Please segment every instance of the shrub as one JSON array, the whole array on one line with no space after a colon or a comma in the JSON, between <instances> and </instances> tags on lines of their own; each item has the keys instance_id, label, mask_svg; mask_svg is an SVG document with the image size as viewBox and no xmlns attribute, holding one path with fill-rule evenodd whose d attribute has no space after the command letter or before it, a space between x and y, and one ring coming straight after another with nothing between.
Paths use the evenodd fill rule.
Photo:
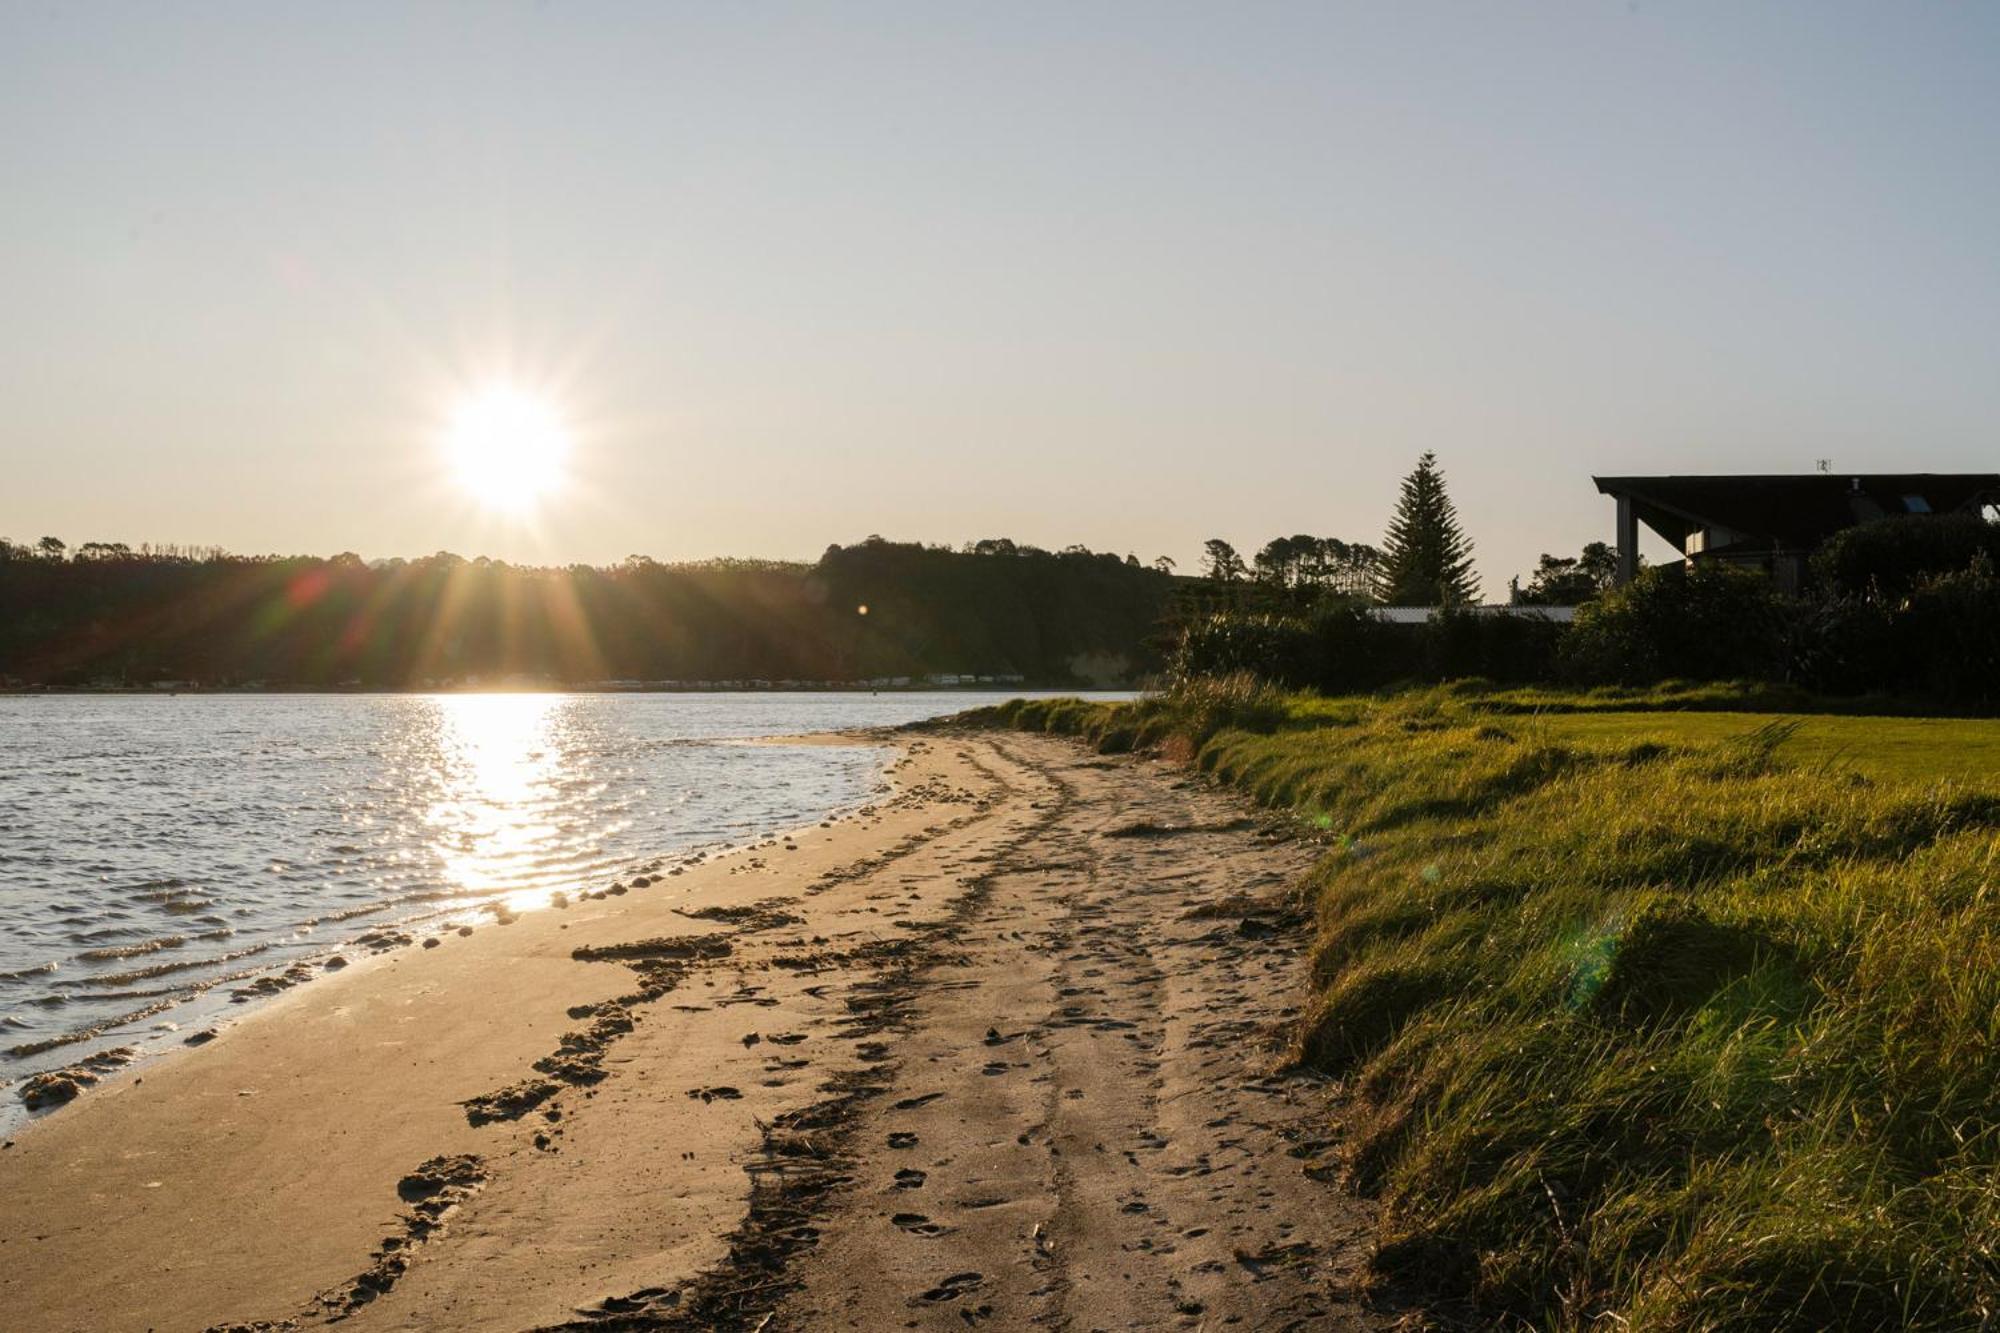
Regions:
<instances>
[{"instance_id":1,"label":"shrub","mask_svg":"<svg viewBox=\"0 0 2000 1333\"><path fill-rule=\"evenodd\" d=\"M1982 551L1962 571L1930 577L1921 583L1895 617L1903 660L1915 667L1915 682L1929 694L1956 702L1989 705L2000 702L2000 577L1996 577L1993 558Z\"/></svg>"},{"instance_id":2,"label":"shrub","mask_svg":"<svg viewBox=\"0 0 2000 1333\"><path fill-rule=\"evenodd\" d=\"M1276 683L1300 686L1312 684L1316 675L1312 637L1304 621L1290 617L1219 612L1196 619L1187 625L1169 664L1169 679L1175 683L1247 672Z\"/></svg>"},{"instance_id":3,"label":"shrub","mask_svg":"<svg viewBox=\"0 0 2000 1333\"><path fill-rule=\"evenodd\" d=\"M1414 635L1419 656L1417 670L1407 673L1429 681L1461 680L1474 677L1510 684L1542 682L1553 679L1564 625L1537 616L1477 615L1447 608L1424 626L1396 627Z\"/></svg>"},{"instance_id":4,"label":"shrub","mask_svg":"<svg viewBox=\"0 0 2000 1333\"><path fill-rule=\"evenodd\" d=\"M1911 652L1890 608L1878 601L1858 597L1840 596L1799 603L1789 620L1788 676L1806 689L1834 694L1856 694L1893 688L1906 676Z\"/></svg>"},{"instance_id":5,"label":"shrub","mask_svg":"<svg viewBox=\"0 0 2000 1333\"><path fill-rule=\"evenodd\" d=\"M1416 676L1403 632L1411 627L1391 626L1375 619L1361 606L1349 605L1320 610L1307 622L1312 644L1312 678L1302 683L1326 693L1348 693L1377 689L1399 679Z\"/></svg>"},{"instance_id":6,"label":"shrub","mask_svg":"<svg viewBox=\"0 0 2000 1333\"><path fill-rule=\"evenodd\" d=\"M1791 618L1789 671L1795 681L1811 690L1837 694L1898 690L1958 705L1990 707L2000 703L2000 584L1990 557L1978 550L1963 569L1924 575L1893 602L1882 596L1843 596L1798 604Z\"/></svg>"},{"instance_id":7,"label":"shrub","mask_svg":"<svg viewBox=\"0 0 2000 1333\"><path fill-rule=\"evenodd\" d=\"M1374 619L1365 609L1349 605L1322 609L1305 618L1219 613L1190 623L1172 660L1170 679L1181 681L1246 672L1273 683L1332 694L1375 690L1400 681L1437 682L1475 677L1515 684L1552 679L1562 625L1534 617L1484 616L1449 609L1423 625L1392 624Z\"/></svg>"},{"instance_id":8,"label":"shrub","mask_svg":"<svg viewBox=\"0 0 2000 1333\"><path fill-rule=\"evenodd\" d=\"M1581 609L1562 646L1561 659L1566 672L1577 680L1595 683L1642 684L1673 677L1695 680L1772 679L1782 675L1786 654L1786 603L1765 577L1713 561L1649 570Z\"/></svg>"},{"instance_id":9,"label":"shrub","mask_svg":"<svg viewBox=\"0 0 2000 1333\"><path fill-rule=\"evenodd\" d=\"M1303 617L1224 612L1190 623L1172 659L1172 681L1246 673L1274 684L1332 695L1372 692L1397 684L1475 680L1513 685L1568 682L1609 686L1653 686L1665 682L1746 682L1835 695L1902 694L1960 706L2000 707L2000 578L1985 545L2000 547L2000 528L1969 516L1885 521L1852 530L1827 548L1828 587L1805 600L1785 596L1757 572L1715 561L1653 569L1579 609L1573 625L1447 609L1420 626L1380 622L1358 605L1334 606Z\"/></svg>"},{"instance_id":10,"label":"shrub","mask_svg":"<svg viewBox=\"0 0 2000 1333\"><path fill-rule=\"evenodd\" d=\"M2000 528L1973 514L1900 515L1871 522L1837 533L1816 552L1812 560L1813 575L1824 591L1834 596L1871 597L1895 603L1930 577L1965 570L1979 553L2000 561Z\"/></svg>"}]
</instances>

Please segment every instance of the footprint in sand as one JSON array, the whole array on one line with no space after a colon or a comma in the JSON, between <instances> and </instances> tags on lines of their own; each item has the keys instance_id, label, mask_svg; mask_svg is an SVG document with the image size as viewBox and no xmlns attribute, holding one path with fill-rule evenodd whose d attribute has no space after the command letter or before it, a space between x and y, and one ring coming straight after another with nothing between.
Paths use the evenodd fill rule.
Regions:
<instances>
[{"instance_id":1,"label":"footprint in sand","mask_svg":"<svg viewBox=\"0 0 2000 1333\"><path fill-rule=\"evenodd\" d=\"M948 1228L932 1222L924 1215L916 1213L897 1213L890 1219L896 1227L910 1234L929 1237L943 1234Z\"/></svg>"},{"instance_id":2,"label":"footprint in sand","mask_svg":"<svg viewBox=\"0 0 2000 1333\"><path fill-rule=\"evenodd\" d=\"M896 1171L894 1179L894 1188L908 1190L921 1188L927 1180L927 1173L919 1169L907 1168Z\"/></svg>"},{"instance_id":3,"label":"footprint in sand","mask_svg":"<svg viewBox=\"0 0 2000 1333\"><path fill-rule=\"evenodd\" d=\"M916 1133L905 1131L898 1131L889 1133L886 1141L888 1147L894 1149L904 1149L915 1147L919 1141Z\"/></svg>"},{"instance_id":4,"label":"footprint in sand","mask_svg":"<svg viewBox=\"0 0 2000 1333\"><path fill-rule=\"evenodd\" d=\"M707 1103L717 1100L736 1100L742 1097L741 1091L733 1086L719 1086L688 1089L685 1096Z\"/></svg>"},{"instance_id":5,"label":"footprint in sand","mask_svg":"<svg viewBox=\"0 0 2000 1333\"><path fill-rule=\"evenodd\" d=\"M893 1103L892 1109L902 1111L917 1109L943 1098L946 1094L942 1092L932 1092L912 1097L903 1099Z\"/></svg>"},{"instance_id":6,"label":"footprint in sand","mask_svg":"<svg viewBox=\"0 0 2000 1333\"><path fill-rule=\"evenodd\" d=\"M935 1286L920 1294L916 1299L930 1303L941 1303L955 1300L983 1284L983 1274L978 1272L964 1272L948 1276Z\"/></svg>"}]
</instances>

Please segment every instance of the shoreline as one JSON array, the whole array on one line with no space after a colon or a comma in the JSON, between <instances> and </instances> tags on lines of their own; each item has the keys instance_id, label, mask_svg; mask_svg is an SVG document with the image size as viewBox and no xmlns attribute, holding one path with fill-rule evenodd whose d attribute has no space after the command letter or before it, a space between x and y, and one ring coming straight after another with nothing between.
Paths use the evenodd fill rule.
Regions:
<instances>
[{"instance_id":1,"label":"shoreline","mask_svg":"<svg viewBox=\"0 0 2000 1333\"><path fill-rule=\"evenodd\" d=\"M204 1328L260 1320L298 1328L333 1319L386 1328L555 1327L616 1317L662 1328L697 1309L759 1308L778 1327L881 1326L890 1298L869 1247L914 1245L929 1266L957 1265L893 1299L894 1321L959 1326L962 1312L1048 1302L979 1251L1027 1240L1028 1268L1057 1266L1061 1229L1076 1224L1079 1257L1111 1227L1161 1236L1162 1214L1080 1194L1047 1173L1062 1158L1066 1117L1082 1137L1130 1139L1115 1168L1145 1176L1150 1190L1229 1189L1239 1172L1291 1208L1282 1227L1263 1223L1270 1201L1213 1210L1212 1268L1160 1254L1172 1280L1146 1297L1227 1309L1258 1271L1254 1310L1280 1297L1326 1305L1326 1279L1366 1232L1358 1206L1305 1179L1279 1139L1223 1177L1145 1170L1170 1142L1272 1137L1272 1097L1308 1116L1323 1103L1314 1079L1277 1073L1278 1031L1305 998L1301 949L1248 927L1265 909L1236 902L1213 920L1184 915L1258 883L1271 895L1310 858L1300 849L1186 810L1231 804L1160 765L1096 760L1057 742L908 733L892 738L891 795L828 828L825 821L619 894L525 915L509 926L375 957L262 1004L205 1046L171 1054L20 1131L0 1157L0 1325L44 1328ZM1320 1262L1282 1277L1229 1256L1276 1254L1294 1233L1331 1228ZM1064 1298L1077 1313L1114 1298L1078 1267ZM1123 915L1118 940L1159 937L1155 955L1104 952L1106 920ZM1153 809L1175 839L1119 835L1116 822ZM1292 978L1282 995L1228 976L1250 967ZM1008 1177L1007 1198L943 1198L953 1178L992 1191ZM1237 1077L1194 1074L1222 1061ZM923 1210L876 1207L876 1194Z\"/></svg>"},{"instance_id":2,"label":"shoreline","mask_svg":"<svg viewBox=\"0 0 2000 1333\"><path fill-rule=\"evenodd\" d=\"M898 786L892 766L897 748L895 728L879 727L717 740L712 744L866 748L881 752L873 787L863 797L826 808L804 823L774 825L733 842L683 843L617 870L611 884L567 893L552 890L548 904L509 906L510 893L361 923L356 933L336 939L314 940L288 952L279 952L294 941L275 940L260 949L280 956L218 977L129 1022L172 1021L176 1026L162 1029L159 1023L129 1032L81 1029L40 1039L46 1046L30 1055L57 1055L59 1061L44 1068L10 1070L0 1077L0 1140L5 1140L117 1082L131 1078L157 1062L203 1045L308 983L339 971L366 968L386 956L483 929L503 927L556 908L556 903L623 895L640 879L652 883L679 876L696 867L778 844L810 829L834 828L894 796ZM25 1106L21 1094L31 1082L47 1074L74 1077L81 1086L76 1093ZM321 916L299 930L315 929L330 919Z\"/></svg>"}]
</instances>

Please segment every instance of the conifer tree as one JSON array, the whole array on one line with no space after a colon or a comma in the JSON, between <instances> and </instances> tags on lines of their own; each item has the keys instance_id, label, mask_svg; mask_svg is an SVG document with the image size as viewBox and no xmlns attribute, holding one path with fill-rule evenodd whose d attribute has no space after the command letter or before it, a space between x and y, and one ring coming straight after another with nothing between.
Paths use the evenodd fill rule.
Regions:
<instances>
[{"instance_id":1,"label":"conifer tree","mask_svg":"<svg viewBox=\"0 0 2000 1333\"><path fill-rule=\"evenodd\" d=\"M1396 512L1387 534L1376 585L1377 598L1385 605L1464 605L1476 602L1479 588L1472 567L1472 546L1459 527L1454 507L1446 492L1443 475L1433 452L1425 451L1414 471L1404 479Z\"/></svg>"},{"instance_id":2,"label":"conifer tree","mask_svg":"<svg viewBox=\"0 0 2000 1333\"><path fill-rule=\"evenodd\" d=\"M1204 543L1205 561L1204 576L1213 581L1226 584L1238 581L1246 575L1247 567L1239 554L1231 544L1221 538L1213 538Z\"/></svg>"}]
</instances>

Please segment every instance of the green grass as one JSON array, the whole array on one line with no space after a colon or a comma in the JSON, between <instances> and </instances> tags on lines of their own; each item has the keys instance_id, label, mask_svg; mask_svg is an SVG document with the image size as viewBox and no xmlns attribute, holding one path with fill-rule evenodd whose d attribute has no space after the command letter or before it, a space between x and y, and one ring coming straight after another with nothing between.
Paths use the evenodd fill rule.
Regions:
<instances>
[{"instance_id":1,"label":"green grass","mask_svg":"<svg viewBox=\"0 0 2000 1333\"><path fill-rule=\"evenodd\" d=\"M1723 743L1775 722L1796 725L1796 730L1778 752L1788 762L1805 768L1824 767L1879 779L1960 780L2000 787L2000 718L1885 717L1723 712L1655 713L1597 712L1541 716L1536 728L1551 740L1584 745L1618 744L1650 739L1673 745L1699 746Z\"/></svg>"},{"instance_id":2,"label":"green grass","mask_svg":"<svg viewBox=\"0 0 2000 1333\"><path fill-rule=\"evenodd\" d=\"M1111 750L1160 745L1299 820L1329 846L1309 882L1318 910L1314 1005L1298 1036L1298 1055L1346 1080L1338 1165L1383 1204L1377 1271L1476 1313L1554 1329L1984 1328L2000 1321L2000 787L2000 722L1688 711L1686 704L1544 695L1536 702L1458 687L1370 700L1285 698L1227 681L1128 706L1045 700L986 711L986 722L1079 734Z\"/></svg>"}]
</instances>

